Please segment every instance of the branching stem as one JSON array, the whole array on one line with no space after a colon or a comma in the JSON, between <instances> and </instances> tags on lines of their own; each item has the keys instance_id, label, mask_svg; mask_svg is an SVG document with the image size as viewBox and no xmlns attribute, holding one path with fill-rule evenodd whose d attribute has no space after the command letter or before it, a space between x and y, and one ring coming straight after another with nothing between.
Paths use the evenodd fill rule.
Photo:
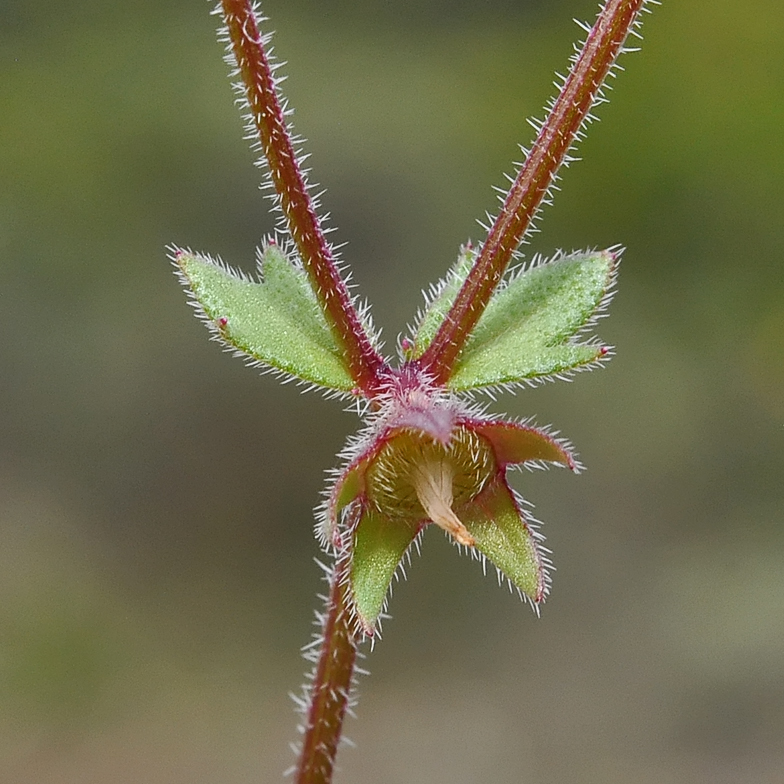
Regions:
<instances>
[{"instance_id":1,"label":"branching stem","mask_svg":"<svg viewBox=\"0 0 784 784\"><path fill-rule=\"evenodd\" d=\"M491 228L472 269L435 337L419 361L422 368L429 372L437 383L445 383L450 376L460 352L506 271L514 253L529 228L579 133L618 55L646 0L606 0L554 103Z\"/></svg>"},{"instance_id":2,"label":"branching stem","mask_svg":"<svg viewBox=\"0 0 784 784\"><path fill-rule=\"evenodd\" d=\"M221 0L222 10L231 46L243 84L248 105L288 227L332 331L341 346L358 389L368 397L379 386L379 374L385 363L373 347L350 297L322 228L305 181L277 92L273 72L250 0Z\"/></svg>"},{"instance_id":3,"label":"branching stem","mask_svg":"<svg viewBox=\"0 0 784 784\"><path fill-rule=\"evenodd\" d=\"M464 345L489 302L577 138L646 0L606 0L537 136L491 228L472 269L431 344L416 362L438 385L447 383ZM391 370L374 346L351 299L317 215L276 88L274 69L270 64L251 0L220 0L228 38L241 77L254 135L257 133L283 213L315 293L361 394L373 401L379 398ZM348 557L339 557L330 577L330 589L323 625L321 647L311 686L301 754L296 769L296 784L329 784L348 706L357 653L357 642L352 632L347 585ZM446 523L455 524L448 514L443 513ZM440 512L431 515L437 523Z\"/></svg>"},{"instance_id":4,"label":"branching stem","mask_svg":"<svg viewBox=\"0 0 784 784\"><path fill-rule=\"evenodd\" d=\"M329 784L332 780L333 765L342 731L343 722L348 705L357 650L355 640L350 628L347 600L346 574L348 560L338 560L331 576L327 610L323 631L323 640L311 690L311 697L302 749L297 767L296 784Z\"/></svg>"}]
</instances>

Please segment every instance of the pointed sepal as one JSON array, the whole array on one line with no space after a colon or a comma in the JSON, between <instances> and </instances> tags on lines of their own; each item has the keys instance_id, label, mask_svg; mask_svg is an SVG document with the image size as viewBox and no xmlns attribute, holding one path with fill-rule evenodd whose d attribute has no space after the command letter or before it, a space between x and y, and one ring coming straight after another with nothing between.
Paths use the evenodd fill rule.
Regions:
<instances>
[{"instance_id":1,"label":"pointed sepal","mask_svg":"<svg viewBox=\"0 0 784 784\"><path fill-rule=\"evenodd\" d=\"M384 606L392 580L408 548L419 530L419 523L409 519L392 519L368 506L363 511L354 532L349 577L351 600L357 623L364 634L372 635Z\"/></svg>"},{"instance_id":2,"label":"pointed sepal","mask_svg":"<svg viewBox=\"0 0 784 784\"><path fill-rule=\"evenodd\" d=\"M366 492L366 472L373 458L378 450L377 446L354 458L342 471L336 473L335 483L326 496L325 500L317 514L316 534L321 544L325 548L334 547L339 549L341 542L341 535L339 524L343 517L344 510Z\"/></svg>"},{"instance_id":3,"label":"pointed sepal","mask_svg":"<svg viewBox=\"0 0 784 784\"><path fill-rule=\"evenodd\" d=\"M581 466L569 444L541 428L522 423L503 420L487 421L477 420L469 424L475 432L490 442L496 461L500 466L517 465L534 465L542 467L546 464L557 464L565 466L574 471L579 471Z\"/></svg>"},{"instance_id":4,"label":"pointed sepal","mask_svg":"<svg viewBox=\"0 0 784 784\"><path fill-rule=\"evenodd\" d=\"M268 244L261 251L259 261L260 280L255 281L207 257L184 250L176 250L173 258L180 270L183 281L191 290L204 319L220 341L258 363L307 382L343 392L350 392L355 385L303 271L297 268L275 244Z\"/></svg>"},{"instance_id":5,"label":"pointed sepal","mask_svg":"<svg viewBox=\"0 0 784 784\"><path fill-rule=\"evenodd\" d=\"M495 480L488 484L480 494L462 508L456 510L461 520L474 539L474 546L484 555L534 604L541 602L546 594L547 580L543 562L531 529L505 480L499 475Z\"/></svg>"},{"instance_id":6,"label":"pointed sepal","mask_svg":"<svg viewBox=\"0 0 784 784\"><path fill-rule=\"evenodd\" d=\"M614 280L618 256L610 250L561 256L521 271L495 294L465 345L447 383L450 390L461 391L497 385L512 384L568 372L601 360L608 352L607 348L595 342L578 342L577 337L590 323L606 301Z\"/></svg>"}]
</instances>

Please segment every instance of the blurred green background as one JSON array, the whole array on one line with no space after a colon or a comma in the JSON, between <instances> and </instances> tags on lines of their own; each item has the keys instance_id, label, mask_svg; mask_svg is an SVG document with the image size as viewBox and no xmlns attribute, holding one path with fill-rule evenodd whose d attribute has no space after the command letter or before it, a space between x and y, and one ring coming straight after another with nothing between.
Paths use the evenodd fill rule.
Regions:
<instances>
[{"instance_id":1,"label":"blurred green background","mask_svg":"<svg viewBox=\"0 0 784 784\"><path fill-rule=\"evenodd\" d=\"M164 256L170 241L210 252L250 271L257 241L272 226L234 106L207 2L5 0L0 8L0 624L0 780L14 784L240 784L275 781L290 763L295 721L286 692L299 688L319 577L310 515L338 448L358 423L337 404L258 375L219 350L193 316ZM529 250L627 245L617 297L597 332L618 350L607 370L503 398L492 408L554 424L573 440L589 470L578 478L559 471L517 477L517 487L536 504L558 571L541 620L433 531L393 598L382 644L375 648L349 735L360 747L341 753L338 784L673 784L784 781L784 456L784 275L782 271L784 171L784 6L777 0L670 0L646 21L643 52L622 59L625 71L569 171ZM307 148L360 291L371 300L390 347L420 304L420 290L443 273L466 238L482 239L475 219L496 206L492 190L532 134L524 119L540 111L579 33L570 18L593 18L594 0L267 0L298 130L310 140Z\"/></svg>"}]
</instances>

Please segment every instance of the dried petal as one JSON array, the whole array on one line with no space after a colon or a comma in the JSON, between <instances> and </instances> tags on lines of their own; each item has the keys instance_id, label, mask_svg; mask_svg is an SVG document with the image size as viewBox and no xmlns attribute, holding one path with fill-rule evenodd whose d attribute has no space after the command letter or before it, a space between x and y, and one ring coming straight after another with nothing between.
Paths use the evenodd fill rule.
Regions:
<instances>
[{"instance_id":1,"label":"dried petal","mask_svg":"<svg viewBox=\"0 0 784 784\"><path fill-rule=\"evenodd\" d=\"M418 498L430 520L447 532L460 544L467 546L474 546L474 540L453 510L453 483L454 469L449 461L443 459L432 461L424 461L418 465L412 475L412 480Z\"/></svg>"}]
</instances>

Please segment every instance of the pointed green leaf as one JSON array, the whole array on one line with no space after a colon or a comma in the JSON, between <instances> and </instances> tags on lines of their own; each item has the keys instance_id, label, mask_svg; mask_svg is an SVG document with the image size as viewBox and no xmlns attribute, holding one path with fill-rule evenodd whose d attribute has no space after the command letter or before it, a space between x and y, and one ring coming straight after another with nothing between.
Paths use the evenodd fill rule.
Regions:
<instances>
[{"instance_id":1,"label":"pointed green leaf","mask_svg":"<svg viewBox=\"0 0 784 784\"><path fill-rule=\"evenodd\" d=\"M432 300L422 314L417 327L414 339L413 357L418 357L422 355L432 341L447 313L451 307L472 266L476 256L475 250L468 246L462 246L457 260L437 289L438 293Z\"/></svg>"},{"instance_id":2,"label":"pointed green leaf","mask_svg":"<svg viewBox=\"0 0 784 784\"><path fill-rule=\"evenodd\" d=\"M304 273L293 265L277 246L269 245L264 248L260 260L261 282L251 281L209 258L184 251L177 251L176 261L208 324L222 341L258 362L315 384L342 391L351 391L354 383Z\"/></svg>"},{"instance_id":3,"label":"pointed green leaf","mask_svg":"<svg viewBox=\"0 0 784 784\"><path fill-rule=\"evenodd\" d=\"M366 633L372 633L381 611L395 572L418 529L418 523L399 518L391 519L370 508L365 508L354 535L354 544L350 577L351 592L357 617Z\"/></svg>"},{"instance_id":4,"label":"pointed green leaf","mask_svg":"<svg viewBox=\"0 0 784 784\"><path fill-rule=\"evenodd\" d=\"M545 586L543 566L531 531L520 512L510 490L503 479L499 478L488 485L478 496L456 511L458 516L475 540L475 547L494 563L512 583L535 603L543 600Z\"/></svg>"},{"instance_id":5,"label":"pointed green leaf","mask_svg":"<svg viewBox=\"0 0 784 784\"><path fill-rule=\"evenodd\" d=\"M601 306L612 283L617 261L615 256L610 250L564 256L531 268L519 274L497 292L479 321L460 355L448 384L449 388L458 391L500 384L513 383L568 371L598 361L608 350L594 343L579 343L573 338L588 324Z\"/></svg>"}]
</instances>

